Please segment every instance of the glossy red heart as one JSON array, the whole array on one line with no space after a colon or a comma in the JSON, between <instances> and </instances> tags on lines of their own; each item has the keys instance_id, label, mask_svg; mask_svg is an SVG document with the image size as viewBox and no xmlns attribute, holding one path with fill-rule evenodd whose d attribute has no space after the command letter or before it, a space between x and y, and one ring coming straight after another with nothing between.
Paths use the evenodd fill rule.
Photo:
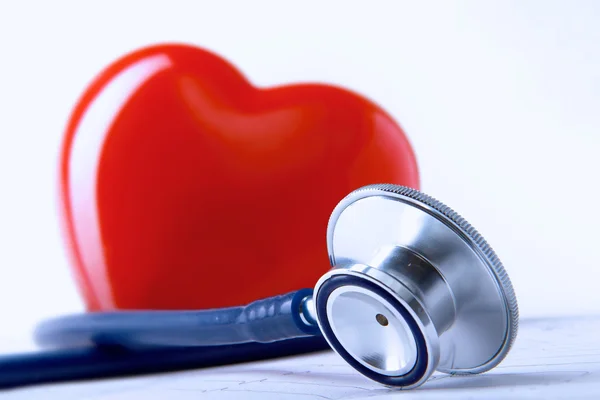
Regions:
<instances>
[{"instance_id":1,"label":"glossy red heart","mask_svg":"<svg viewBox=\"0 0 600 400\"><path fill-rule=\"evenodd\" d=\"M254 88L237 69L213 53L187 45L157 45L128 54L105 69L86 90L74 110L67 129L61 158L61 189L65 235L78 284L89 310L206 308L242 304L259 298L312 286L329 267L325 233L331 210L347 193L366 184L384 182L418 187L418 173L414 154L401 128L378 106L359 95L340 88L319 84L301 84L268 88Z\"/></svg>"}]
</instances>

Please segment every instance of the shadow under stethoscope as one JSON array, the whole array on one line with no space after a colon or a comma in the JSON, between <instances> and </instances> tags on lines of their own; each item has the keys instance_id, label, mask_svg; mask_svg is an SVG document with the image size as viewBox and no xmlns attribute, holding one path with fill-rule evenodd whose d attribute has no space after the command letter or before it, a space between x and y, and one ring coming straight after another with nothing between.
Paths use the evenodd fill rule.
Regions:
<instances>
[{"instance_id":1,"label":"shadow under stethoscope","mask_svg":"<svg viewBox=\"0 0 600 400\"><path fill-rule=\"evenodd\" d=\"M478 375L469 375L465 376L453 375L438 375L434 376L425 384L416 390L464 389L469 389L520 386L531 386L548 385L568 383L589 374L589 371L547 371L545 372L501 373L490 373Z\"/></svg>"},{"instance_id":2,"label":"shadow under stethoscope","mask_svg":"<svg viewBox=\"0 0 600 400\"><path fill-rule=\"evenodd\" d=\"M399 388L389 388L365 379L355 373L316 371L312 370L300 371L292 371L269 369L254 369L250 370L223 371L199 375L191 371L185 372L177 378L170 377L168 386L175 390L208 392L213 391L244 391L248 389L253 391L303 394L325 399L363 395L372 396L377 394L382 395L406 391ZM544 386L568 383L583 377L590 373L586 371L549 371L545 372L501 373L492 373L462 376L454 375L434 375L422 386L413 390L421 392L444 390L477 389L486 389L531 386ZM189 380L188 374L195 374L195 380ZM243 381L235 378L241 375L245 377Z\"/></svg>"}]
</instances>

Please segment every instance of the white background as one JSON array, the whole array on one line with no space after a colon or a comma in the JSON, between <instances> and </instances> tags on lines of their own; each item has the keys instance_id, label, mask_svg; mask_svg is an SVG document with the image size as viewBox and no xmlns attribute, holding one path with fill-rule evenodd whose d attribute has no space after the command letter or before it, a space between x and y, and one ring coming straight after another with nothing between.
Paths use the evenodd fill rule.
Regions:
<instances>
[{"instance_id":1,"label":"white background","mask_svg":"<svg viewBox=\"0 0 600 400\"><path fill-rule=\"evenodd\" d=\"M344 86L366 95L388 110L404 128L415 148L421 170L422 189L453 207L481 231L500 255L514 283L523 317L600 312L598 252L598 195L600 103L600 1L309 1L295 2L269 1L45 1L1 0L0 5L0 336L0 347L15 349L24 342L37 319L83 309L68 268L56 214L58 149L68 115L86 85L107 63L140 46L169 41L186 42L209 48L233 62L258 86L302 81L320 81Z\"/></svg>"}]
</instances>

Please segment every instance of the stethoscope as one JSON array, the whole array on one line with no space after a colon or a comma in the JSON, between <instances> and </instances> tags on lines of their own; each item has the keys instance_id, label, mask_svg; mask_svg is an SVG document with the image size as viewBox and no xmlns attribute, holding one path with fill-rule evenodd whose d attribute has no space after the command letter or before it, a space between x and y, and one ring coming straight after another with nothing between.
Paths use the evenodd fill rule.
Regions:
<instances>
[{"instance_id":1,"label":"stethoscope","mask_svg":"<svg viewBox=\"0 0 600 400\"><path fill-rule=\"evenodd\" d=\"M362 375L384 385L413 389L424 383L435 370L451 374L475 374L490 370L503 360L513 344L518 328L518 307L513 287L498 257L480 234L458 214L442 203L416 190L396 185L381 184L366 186L350 193L335 208L328 224L327 247L332 268L320 278L315 287L257 301L242 307L194 311L124 311L66 316L40 323L35 333L36 342L47 351L0 358L0 387L170 370L235 362L321 350L329 346Z\"/></svg>"}]
</instances>

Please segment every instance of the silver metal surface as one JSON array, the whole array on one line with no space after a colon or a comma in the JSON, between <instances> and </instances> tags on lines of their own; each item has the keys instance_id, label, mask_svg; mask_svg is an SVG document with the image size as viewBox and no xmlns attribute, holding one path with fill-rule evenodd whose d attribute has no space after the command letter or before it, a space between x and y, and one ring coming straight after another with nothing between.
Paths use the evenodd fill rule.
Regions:
<instances>
[{"instance_id":1,"label":"silver metal surface","mask_svg":"<svg viewBox=\"0 0 600 400\"><path fill-rule=\"evenodd\" d=\"M372 268L384 272L399 281L420 299L427 310L438 332L446 331L454 321L456 314L456 303L452 291L438 270L420 256L409 249L397 246L382 246L368 264ZM404 266L402 269L397 266Z\"/></svg>"},{"instance_id":2,"label":"silver metal surface","mask_svg":"<svg viewBox=\"0 0 600 400\"><path fill-rule=\"evenodd\" d=\"M337 339L352 357L365 366L383 375L396 376L408 373L416 365L417 355L416 343L412 332L402 316L387 301L371 291L355 286L343 286L332 292L327 303L327 315L333 331Z\"/></svg>"},{"instance_id":3,"label":"silver metal surface","mask_svg":"<svg viewBox=\"0 0 600 400\"><path fill-rule=\"evenodd\" d=\"M406 389L417 387L424 383L435 370L440 358L440 349L439 336L433 322L424 305L415 294L399 281L387 273L363 264L348 264L343 267L332 269L322 276L317 283L314 292L314 296L319 296L319 288L329 279L336 276L351 276L362 279L375 284L393 296L407 311L415 321L425 340L425 344L427 351L426 370L421 379L410 385L402 386ZM347 312L334 317L338 320L345 319L352 321L354 314ZM374 344L372 338L362 335L361 340L368 345ZM375 372L382 373L372 366L360 363ZM334 349L330 338L325 334L325 338ZM319 325L323 331L321 322L318 318ZM382 296L373 296L374 300ZM357 355L351 355L358 361ZM355 334L360 329L356 326ZM383 349L388 344L384 342ZM332 316L328 315L328 319Z\"/></svg>"},{"instance_id":4,"label":"silver metal surface","mask_svg":"<svg viewBox=\"0 0 600 400\"><path fill-rule=\"evenodd\" d=\"M300 317L303 322L308 325L317 326L317 316L312 295L309 295L302 299L300 306Z\"/></svg>"},{"instance_id":5,"label":"silver metal surface","mask_svg":"<svg viewBox=\"0 0 600 400\"><path fill-rule=\"evenodd\" d=\"M439 358L430 358L431 368L450 373L479 373L491 369L504 359L516 336L518 324L518 307L511 283L495 253L475 229L447 206L415 190L393 185L373 185L353 192L340 202L334 211L329 222L327 238L330 260L334 268L321 278L315 289L316 297L321 284L334 275L352 275L371 280L396 297L414 316L425 335L428 347L439 352ZM364 342L373 343L373 339L364 337Z\"/></svg>"}]
</instances>

